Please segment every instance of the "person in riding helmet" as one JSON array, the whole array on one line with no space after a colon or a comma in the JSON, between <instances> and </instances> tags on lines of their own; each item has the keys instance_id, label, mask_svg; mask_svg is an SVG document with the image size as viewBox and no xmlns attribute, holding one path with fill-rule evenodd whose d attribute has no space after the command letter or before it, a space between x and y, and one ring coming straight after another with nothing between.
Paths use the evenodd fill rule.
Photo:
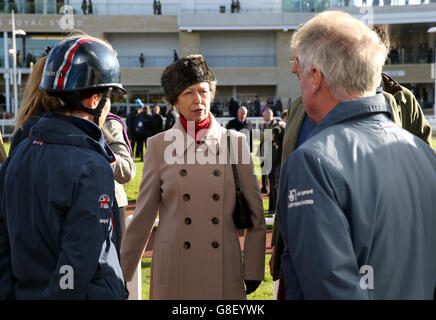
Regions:
<instances>
[{"instance_id":1,"label":"person in riding helmet","mask_svg":"<svg viewBox=\"0 0 436 320\"><path fill-rule=\"evenodd\" d=\"M111 163L117 160L105 141L101 129L111 105L110 98L112 94L126 94L120 80L120 67L115 53L111 46L102 40L85 35L65 38L52 48L47 58L39 88L45 93L41 103L46 111L30 131L29 136L14 149L0 170L0 262L0 299L126 299L125 284L119 262L118 208L114 192L114 179Z\"/></svg>"}]
</instances>

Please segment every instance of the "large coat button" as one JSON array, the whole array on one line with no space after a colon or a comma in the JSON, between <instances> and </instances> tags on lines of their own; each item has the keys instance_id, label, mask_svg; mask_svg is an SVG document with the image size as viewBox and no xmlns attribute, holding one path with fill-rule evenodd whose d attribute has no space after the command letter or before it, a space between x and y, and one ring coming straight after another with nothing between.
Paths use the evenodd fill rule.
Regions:
<instances>
[{"instance_id":1,"label":"large coat button","mask_svg":"<svg viewBox=\"0 0 436 320\"><path fill-rule=\"evenodd\" d=\"M215 249L219 247L219 243L217 241L213 241L215 242L211 242L213 243L211 244L214 249L215 247Z\"/></svg>"},{"instance_id":2,"label":"large coat button","mask_svg":"<svg viewBox=\"0 0 436 320\"><path fill-rule=\"evenodd\" d=\"M212 196L213 200L218 201L220 198L221 197L217 194L215 192Z\"/></svg>"},{"instance_id":3,"label":"large coat button","mask_svg":"<svg viewBox=\"0 0 436 320\"><path fill-rule=\"evenodd\" d=\"M183 177L187 175L187 171L185 169L181 169L179 172L180 176L182 176Z\"/></svg>"},{"instance_id":4,"label":"large coat button","mask_svg":"<svg viewBox=\"0 0 436 320\"><path fill-rule=\"evenodd\" d=\"M190 225L192 221L192 219L188 217L186 217L184 221L186 225Z\"/></svg>"},{"instance_id":5,"label":"large coat button","mask_svg":"<svg viewBox=\"0 0 436 320\"><path fill-rule=\"evenodd\" d=\"M188 194L184 194L183 197L184 202L185 201L189 201L190 199L190 195Z\"/></svg>"},{"instance_id":6,"label":"large coat button","mask_svg":"<svg viewBox=\"0 0 436 320\"><path fill-rule=\"evenodd\" d=\"M215 169L213 172L214 176L218 177L219 175L220 177L220 170L219 169Z\"/></svg>"},{"instance_id":7,"label":"large coat button","mask_svg":"<svg viewBox=\"0 0 436 320\"><path fill-rule=\"evenodd\" d=\"M213 217L211 221L212 223L216 225L217 224L219 223L219 219L217 217Z\"/></svg>"},{"instance_id":8,"label":"large coat button","mask_svg":"<svg viewBox=\"0 0 436 320\"><path fill-rule=\"evenodd\" d=\"M189 249L191 245L190 242L186 241L184 243L184 247L185 249Z\"/></svg>"}]
</instances>

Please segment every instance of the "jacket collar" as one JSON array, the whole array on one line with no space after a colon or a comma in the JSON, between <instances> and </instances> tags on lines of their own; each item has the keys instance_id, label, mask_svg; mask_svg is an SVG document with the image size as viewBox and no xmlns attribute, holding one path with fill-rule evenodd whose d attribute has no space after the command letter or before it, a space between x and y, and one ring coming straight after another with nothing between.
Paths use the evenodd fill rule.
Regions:
<instances>
[{"instance_id":1,"label":"jacket collar","mask_svg":"<svg viewBox=\"0 0 436 320\"><path fill-rule=\"evenodd\" d=\"M30 131L29 136L31 139L49 143L67 145L71 145L89 148L95 150L102 155L111 163L115 161L115 156L105 141L102 131L95 123L78 117L64 115L53 113L45 113L38 122Z\"/></svg>"},{"instance_id":2,"label":"jacket collar","mask_svg":"<svg viewBox=\"0 0 436 320\"><path fill-rule=\"evenodd\" d=\"M356 117L378 113L388 113L391 118L391 111L389 106L384 96L380 93L373 96L360 98L352 100L347 101L343 101L339 103L325 116L314 130L313 130L308 138L312 137L321 131L329 127L339 123Z\"/></svg>"},{"instance_id":3,"label":"jacket collar","mask_svg":"<svg viewBox=\"0 0 436 320\"><path fill-rule=\"evenodd\" d=\"M396 99L396 100L399 99L402 103L406 103L407 101L406 97L405 96L404 91L400 84L384 73L382 73L382 78L381 85L383 90L393 95Z\"/></svg>"},{"instance_id":4,"label":"jacket collar","mask_svg":"<svg viewBox=\"0 0 436 320\"><path fill-rule=\"evenodd\" d=\"M205 135L199 140L203 142L201 145L197 146L195 141L193 137L186 132L179 117L171 130L180 130L183 135L183 148L179 147L175 149L178 157L182 157L188 149L193 148L198 151L204 151L207 147L214 155L218 154L218 147L221 142L223 128L217 121L213 115L209 111L209 115L211 122L211 124ZM181 143L182 141L176 139L175 143ZM189 128L189 122L188 124L188 130Z\"/></svg>"}]
</instances>

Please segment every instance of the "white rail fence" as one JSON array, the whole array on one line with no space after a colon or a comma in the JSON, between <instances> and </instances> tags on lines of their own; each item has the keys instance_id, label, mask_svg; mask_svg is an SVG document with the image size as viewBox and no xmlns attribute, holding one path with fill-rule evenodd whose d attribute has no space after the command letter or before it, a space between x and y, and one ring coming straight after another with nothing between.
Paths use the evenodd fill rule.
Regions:
<instances>
[{"instance_id":1,"label":"white rail fence","mask_svg":"<svg viewBox=\"0 0 436 320\"><path fill-rule=\"evenodd\" d=\"M3 139L7 138L11 136L14 128L16 120L14 119L0 119L0 127ZM255 129L259 129L261 124L264 122L262 117L250 117L246 119L251 121ZM432 115L426 115L426 119L430 124L433 129L433 135L436 135L436 116ZM229 121L233 119L232 117L221 117L216 119L221 125L225 126ZM279 116L274 118L280 120ZM125 119L124 120L125 123Z\"/></svg>"}]
</instances>

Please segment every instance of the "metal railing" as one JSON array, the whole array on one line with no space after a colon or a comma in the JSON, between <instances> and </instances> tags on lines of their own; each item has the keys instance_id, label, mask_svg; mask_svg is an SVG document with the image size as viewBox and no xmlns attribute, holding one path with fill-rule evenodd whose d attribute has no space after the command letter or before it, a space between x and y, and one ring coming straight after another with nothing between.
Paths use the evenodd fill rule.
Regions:
<instances>
[{"instance_id":1,"label":"metal railing","mask_svg":"<svg viewBox=\"0 0 436 320\"><path fill-rule=\"evenodd\" d=\"M276 66L276 56L272 55L256 56L205 56L208 66L213 67L272 67ZM122 68L138 68L142 67L147 68L164 68L173 62L173 56L145 56L144 64L142 65L139 59L139 56L124 56L120 55L118 59Z\"/></svg>"},{"instance_id":2,"label":"metal railing","mask_svg":"<svg viewBox=\"0 0 436 320\"><path fill-rule=\"evenodd\" d=\"M273 67L277 65L276 60L276 55L247 56L209 56L205 56L207 63L210 67Z\"/></svg>"},{"instance_id":3,"label":"metal railing","mask_svg":"<svg viewBox=\"0 0 436 320\"><path fill-rule=\"evenodd\" d=\"M192 6L186 5L183 1L170 3L162 3L161 15L177 15L180 13L193 13L198 14L221 13L227 14L238 13L242 14L263 13L306 12L318 12L332 8L370 6L374 7L381 6L427 5L436 2L435 0L397 0L284 0L279 3L267 1L254 4L247 2L242 2L240 10L232 10L230 1L224 1L212 3L196 3ZM12 8L18 14L59 14L62 5L69 5L73 7L75 14L84 14L79 1L66 0L64 3L53 0L39 1L35 1L15 0L15 6L6 2L0 6L0 13L10 13ZM109 2L107 3L93 2L92 14L105 15L154 15L153 3L142 3L138 1L117 1L119 3ZM90 14L87 9L86 14Z\"/></svg>"},{"instance_id":4,"label":"metal railing","mask_svg":"<svg viewBox=\"0 0 436 320\"><path fill-rule=\"evenodd\" d=\"M173 56L144 56L145 59L143 65L141 63L139 59L139 55L137 56L117 56L121 67L126 68L138 68L142 67L147 68L163 68L167 66L173 62Z\"/></svg>"}]
</instances>

